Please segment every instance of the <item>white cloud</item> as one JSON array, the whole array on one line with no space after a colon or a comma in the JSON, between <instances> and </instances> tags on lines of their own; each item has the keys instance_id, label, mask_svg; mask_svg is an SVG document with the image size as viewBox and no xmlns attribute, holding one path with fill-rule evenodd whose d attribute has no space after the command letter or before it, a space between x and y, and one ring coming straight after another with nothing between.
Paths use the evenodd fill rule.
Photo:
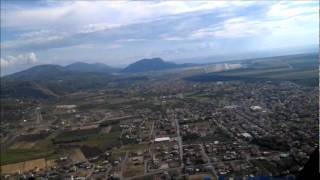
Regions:
<instances>
[{"instance_id":1,"label":"white cloud","mask_svg":"<svg viewBox=\"0 0 320 180\"><path fill-rule=\"evenodd\" d=\"M109 30L115 28L120 27L120 25L111 25L107 23L98 23L96 24L91 24L83 26L79 31L79 33L91 33L99 31Z\"/></svg>"},{"instance_id":2,"label":"white cloud","mask_svg":"<svg viewBox=\"0 0 320 180\"><path fill-rule=\"evenodd\" d=\"M164 37L161 39L168 41L180 41L185 39L177 36L167 36L169 37Z\"/></svg>"},{"instance_id":3,"label":"white cloud","mask_svg":"<svg viewBox=\"0 0 320 180\"><path fill-rule=\"evenodd\" d=\"M26 9L21 8L9 10L4 9L1 13L1 25L4 27L14 27L24 29L46 28L47 27L59 29L73 29L76 27L83 27L87 26L87 31L107 28L111 26L124 25L159 19L164 16L168 16L183 13L221 8L229 8L246 6L252 4L252 2L242 2L210 1L162 1L158 2L146 1L95 1L61 1L53 6L42 6Z\"/></svg>"},{"instance_id":4,"label":"white cloud","mask_svg":"<svg viewBox=\"0 0 320 180\"><path fill-rule=\"evenodd\" d=\"M119 44L112 44L105 47L108 49L117 49L123 47L123 45Z\"/></svg>"},{"instance_id":5,"label":"white cloud","mask_svg":"<svg viewBox=\"0 0 320 180\"><path fill-rule=\"evenodd\" d=\"M160 38L163 40L168 41L178 41L185 40L187 39L179 36L174 36L166 34L162 34L161 36L160 34Z\"/></svg>"},{"instance_id":6,"label":"white cloud","mask_svg":"<svg viewBox=\"0 0 320 180\"><path fill-rule=\"evenodd\" d=\"M267 16L275 18L284 18L302 15L307 14L315 14L319 12L319 7L317 6L310 6L313 5L318 2L308 1L281 1L277 3L273 5L272 5L267 13Z\"/></svg>"},{"instance_id":7,"label":"white cloud","mask_svg":"<svg viewBox=\"0 0 320 180\"><path fill-rule=\"evenodd\" d=\"M213 31L213 35L217 37L232 38L249 37L247 36L253 37L257 35L260 35L269 32L269 30L273 27L264 26L262 21L254 20L248 20L247 18L241 17L236 17L238 18L233 18L226 20L222 28L217 30Z\"/></svg>"},{"instance_id":8,"label":"white cloud","mask_svg":"<svg viewBox=\"0 0 320 180\"><path fill-rule=\"evenodd\" d=\"M247 37L254 38L252 37L258 38L259 37L272 39L276 40L280 38L284 38L293 40L300 39L300 37L310 37L312 34L315 39L319 37L315 35L319 29L318 24L319 18L318 13L314 11L310 11L307 13L298 14L294 9L289 17L289 14L291 13L277 14L277 18L272 17L268 15L264 18L244 17L242 16L230 18L219 24L217 24L204 28L199 29L191 33L190 38L193 39L216 38L240 38ZM280 17L285 14L288 17Z\"/></svg>"},{"instance_id":9,"label":"white cloud","mask_svg":"<svg viewBox=\"0 0 320 180\"><path fill-rule=\"evenodd\" d=\"M246 32L243 31L243 28L245 31L249 23L245 17L233 17L223 21L210 26L198 29L194 31L189 35L188 39L201 39L213 37L227 37L232 38L245 36Z\"/></svg>"},{"instance_id":10,"label":"white cloud","mask_svg":"<svg viewBox=\"0 0 320 180\"><path fill-rule=\"evenodd\" d=\"M126 39L120 39L116 41L118 42L139 42L146 41L146 39L140 38L130 38Z\"/></svg>"},{"instance_id":11,"label":"white cloud","mask_svg":"<svg viewBox=\"0 0 320 180\"><path fill-rule=\"evenodd\" d=\"M34 38L38 38L39 36L44 37L42 36L47 36L53 33L51 32L53 31L47 30L41 29L43 30L40 30L32 31L20 34L19 37L22 39Z\"/></svg>"},{"instance_id":12,"label":"white cloud","mask_svg":"<svg viewBox=\"0 0 320 180\"><path fill-rule=\"evenodd\" d=\"M215 37L232 38L252 36L267 32L268 30L275 31L260 22L265 20L263 19L259 20L249 19L245 17L236 17L236 13L232 9L245 7L254 4L259 4L259 2L249 1L242 2L234 1L229 2L225 1L163 1L157 2L147 1L136 1L132 2L120 1L62 1L52 6L40 6L31 8L6 10L1 11L1 25L5 28L9 26L19 29L36 29L40 26L40 30L28 30L29 32L21 34L19 38L15 38L1 42L1 48L8 50L37 51L41 49L63 47L83 43L94 43L93 40L88 38L74 37L80 33L91 33L110 30L111 34L127 33L127 37L122 37L118 38L117 42L135 42L142 41L151 37L145 37L148 33L143 34L147 29L142 29L140 34L130 34L130 27L126 25L143 23L163 19L169 19L177 14L208 10L223 10L219 18L223 19L229 17L225 22L214 22L208 27L200 23L207 23L199 17L193 16L192 17L186 16L185 20L169 28L173 29L172 35L160 37L163 41L175 41L200 39L208 37ZM316 7L307 7L301 6L309 3L289 3L285 2L275 3L264 3L271 7L267 15L270 18L280 17L286 14L301 14L305 10L312 10L313 13ZM104 37L108 37L107 41L115 36L108 36L108 32L101 32L98 37L98 40ZM185 29L190 29L191 26L193 32L190 36ZM119 31L113 30L120 27Z\"/></svg>"},{"instance_id":13,"label":"white cloud","mask_svg":"<svg viewBox=\"0 0 320 180\"><path fill-rule=\"evenodd\" d=\"M35 53L33 52L29 52L31 53L20 54L16 56L8 56L5 58L1 58L1 68L12 67L10 66L21 65L28 65L35 64L37 61L37 57Z\"/></svg>"},{"instance_id":14,"label":"white cloud","mask_svg":"<svg viewBox=\"0 0 320 180\"><path fill-rule=\"evenodd\" d=\"M31 32L21 34L19 37L14 39L1 42L1 48L4 50L25 48L29 49L28 48L32 49L33 46L39 46L51 44L62 40L70 36L71 34L67 32L60 32L45 30L41 30L37 31L29 31Z\"/></svg>"}]
</instances>

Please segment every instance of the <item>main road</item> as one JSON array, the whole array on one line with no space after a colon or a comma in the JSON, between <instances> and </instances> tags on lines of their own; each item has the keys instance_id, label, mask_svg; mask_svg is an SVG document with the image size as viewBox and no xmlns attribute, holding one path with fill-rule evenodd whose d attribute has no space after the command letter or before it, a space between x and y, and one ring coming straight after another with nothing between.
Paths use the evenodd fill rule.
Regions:
<instances>
[{"instance_id":1,"label":"main road","mask_svg":"<svg viewBox=\"0 0 320 180\"><path fill-rule=\"evenodd\" d=\"M207 165L209 165L211 170L214 175L217 180L218 178L218 176L216 170L215 172L215 168L214 168L210 158L208 156L205 151L203 144L200 144L201 150L203 156L207 161Z\"/></svg>"},{"instance_id":2,"label":"main road","mask_svg":"<svg viewBox=\"0 0 320 180\"><path fill-rule=\"evenodd\" d=\"M182 143L182 139L180 133L180 128L179 123L177 118L175 118L176 125L177 131L177 138L179 147L179 151L181 163L181 168L183 164L183 154Z\"/></svg>"},{"instance_id":3,"label":"main road","mask_svg":"<svg viewBox=\"0 0 320 180\"><path fill-rule=\"evenodd\" d=\"M169 172L167 171L172 171L181 169L181 167L174 167L176 168L171 168L159 170L157 170L150 172L139 175L134 176L130 177L124 178L124 180L130 180L138 178L144 178L142 177L158 174L166 171Z\"/></svg>"}]
</instances>

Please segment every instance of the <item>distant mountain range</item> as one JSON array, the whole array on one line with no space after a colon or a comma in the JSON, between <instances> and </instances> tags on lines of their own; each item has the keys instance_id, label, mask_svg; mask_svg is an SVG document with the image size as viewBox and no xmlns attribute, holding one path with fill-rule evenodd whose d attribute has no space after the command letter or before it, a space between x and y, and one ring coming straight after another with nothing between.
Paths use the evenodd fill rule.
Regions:
<instances>
[{"instance_id":1,"label":"distant mountain range","mask_svg":"<svg viewBox=\"0 0 320 180\"><path fill-rule=\"evenodd\" d=\"M71 92L79 90L84 89L99 87L103 86L110 81L111 81L117 78L108 72L104 71L101 69L94 71L94 66L88 64L88 69L84 68L84 64L79 65L79 63L64 67L57 65L39 65L23 71L10 75L1 78L1 97L39 97L44 98L57 96L62 95L67 92Z\"/></svg>"},{"instance_id":2,"label":"distant mountain range","mask_svg":"<svg viewBox=\"0 0 320 180\"><path fill-rule=\"evenodd\" d=\"M167 62L163 60L160 58L154 58L150 59L143 59L134 63L131 64L120 72L125 73L140 73L144 72L155 71L171 69L176 68L188 66L185 64L176 64L171 62Z\"/></svg>"},{"instance_id":3,"label":"distant mountain range","mask_svg":"<svg viewBox=\"0 0 320 180\"><path fill-rule=\"evenodd\" d=\"M21 97L44 98L58 97L69 93L81 90L95 89L107 87L109 83L120 85L148 79L147 75L142 73L194 66L196 64L177 64L165 61L160 58L153 58L151 59L143 59L131 64L127 67L121 70L122 69L113 68L101 63L90 64L81 62L77 62L66 66L54 65L50 64L44 65L39 65L17 73L1 77L1 98L16 98ZM292 62L298 61L300 59L310 59L309 55L293 55L295 56L271 57L271 59L279 59L283 58L292 60ZM252 60L241 60L253 65ZM304 67L307 65L299 63L299 67ZM311 57L317 57L317 53ZM266 68L264 64L261 68ZM314 66L318 67L318 63Z\"/></svg>"},{"instance_id":4,"label":"distant mountain range","mask_svg":"<svg viewBox=\"0 0 320 180\"><path fill-rule=\"evenodd\" d=\"M116 71L116 70L111 68L107 66L103 66L99 64L76 63L75 63L65 66L56 65L52 64L48 64L35 66L26 70L3 77L3 79L8 80L30 81L37 80L63 80L73 76L88 75L88 74L97 75L111 76L110 73Z\"/></svg>"},{"instance_id":5,"label":"distant mountain range","mask_svg":"<svg viewBox=\"0 0 320 180\"><path fill-rule=\"evenodd\" d=\"M154 58L152 59L143 59L132 64L122 70L121 69L113 68L101 63L90 64L82 62L77 62L66 66L54 65L53 64L39 65L17 73L1 77L1 97L24 97L43 98L58 97L67 93L87 89L94 89L104 87L110 82L114 82L125 83L140 80L144 79L143 78L127 76L126 74L134 73L138 73L163 70L188 66L186 65L180 65L170 62L166 62L159 58ZM120 75L115 75L112 73L116 73L120 71Z\"/></svg>"},{"instance_id":6,"label":"distant mountain range","mask_svg":"<svg viewBox=\"0 0 320 180\"><path fill-rule=\"evenodd\" d=\"M84 72L105 72L112 73L120 71L122 69L116 68L115 68L108 66L107 65L102 63L98 63L90 64L82 62L75 62L75 63L65 66L68 70Z\"/></svg>"}]
</instances>

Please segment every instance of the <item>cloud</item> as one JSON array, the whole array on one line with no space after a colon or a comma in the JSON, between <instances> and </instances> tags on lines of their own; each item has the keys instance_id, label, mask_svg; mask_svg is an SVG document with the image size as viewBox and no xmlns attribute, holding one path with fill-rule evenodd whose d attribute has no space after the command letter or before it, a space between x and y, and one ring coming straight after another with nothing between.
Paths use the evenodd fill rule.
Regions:
<instances>
[{"instance_id":1,"label":"cloud","mask_svg":"<svg viewBox=\"0 0 320 180\"><path fill-rule=\"evenodd\" d=\"M291 12L299 12L298 15L301 15L303 9L308 8L313 10L318 7L311 6L304 7L305 3L290 3L282 2L278 3L256 2L251 1L241 2L233 1L229 2L223 1L170 1L150 2L138 1L130 2L122 1L118 2L112 1L67 1L56 3L50 6L36 6L32 8L23 8L8 10L2 13L3 27L6 28L27 29L16 38L12 38L1 42L1 47L5 50L19 51L19 53L59 48L84 44L105 44L107 47L116 42L137 42L144 43L148 40L160 40L170 42L177 42L195 40L199 40L207 38L238 38L258 36L260 34L277 31L272 23L269 22L265 23L271 27L263 25L263 21L279 21L281 16L278 11ZM257 14L261 13L257 5L267 7L265 17L246 17L246 13L242 12L248 7L252 7L248 12L253 14ZM36 29L40 26L40 30Z\"/></svg>"},{"instance_id":2,"label":"cloud","mask_svg":"<svg viewBox=\"0 0 320 180\"><path fill-rule=\"evenodd\" d=\"M318 7L294 7L290 10L290 6L281 4L274 4L267 13L265 17L258 18L254 17L242 16L238 16L227 19L219 23L212 25L208 27L198 29L192 32L189 37L191 39L218 38L224 38L228 39L243 38L245 37L250 38L256 38L260 37L264 38L268 37L269 38L277 39L280 37L284 38L284 37L292 40L299 39L299 37L309 37L312 35L316 40L317 38L316 34L319 30L317 23L319 18L318 16L318 12L314 9ZM310 11L306 12L302 11L309 9ZM285 13L279 13L282 9ZM277 11L274 10L276 7ZM278 12L274 13L273 11Z\"/></svg>"},{"instance_id":3,"label":"cloud","mask_svg":"<svg viewBox=\"0 0 320 180\"><path fill-rule=\"evenodd\" d=\"M109 30L115 28L120 27L120 25L112 25L105 23L98 23L96 24L91 24L83 26L79 31L79 33L91 33L101 31Z\"/></svg>"},{"instance_id":4,"label":"cloud","mask_svg":"<svg viewBox=\"0 0 320 180\"><path fill-rule=\"evenodd\" d=\"M72 34L70 34L66 32L58 32L51 30L38 30L36 31L28 31L30 32L20 34L19 37L14 39L1 42L1 48L4 50L10 50L15 49L13 50L31 51L45 48L49 46L54 46L57 42L61 42L62 41L71 35Z\"/></svg>"},{"instance_id":5,"label":"cloud","mask_svg":"<svg viewBox=\"0 0 320 180\"><path fill-rule=\"evenodd\" d=\"M162 34L161 36L160 34L160 38L163 40L168 41L178 41L185 40L187 39L179 36L173 36L166 34Z\"/></svg>"},{"instance_id":6,"label":"cloud","mask_svg":"<svg viewBox=\"0 0 320 180\"><path fill-rule=\"evenodd\" d=\"M272 27L267 27L263 25L263 21L255 20L250 20L244 17L238 17L236 18L232 18L225 21L221 29L216 30L213 32L214 36L218 37L231 38L253 37L263 34L268 33Z\"/></svg>"},{"instance_id":7,"label":"cloud","mask_svg":"<svg viewBox=\"0 0 320 180\"><path fill-rule=\"evenodd\" d=\"M34 64L38 61L37 56L34 52L29 52L31 53L21 54L20 54L16 56L8 56L5 58L1 58L1 68L4 68L19 65L30 65Z\"/></svg>"},{"instance_id":8,"label":"cloud","mask_svg":"<svg viewBox=\"0 0 320 180\"><path fill-rule=\"evenodd\" d=\"M49 30L45 30L43 29L41 30L31 31L24 33L23 33L18 36L22 39L36 38L41 37L47 36L53 33L53 32Z\"/></svg>"},{"instance_id":9,"label":"cloud","mask_svg":"<svg viewBox=\"0 0 320 180\"><path fill-rule=\"evenodd\" d=\"M140 38L130 38L126 39L120 39L116 41L118 42L139 42L146 41L146 39Z\"/></svg>"},{"instance_id":10,"label":"cloud","mask_svg":"<svg viewBox=\"0 0 320 180\"><path fill-rule=\"evenodd\" d=\"M50 6L35 6L32 8L11 8L9 11L7 8L3 8L1 12L1 25L4 27L13 27L21 29L26 29L49 28L54 28L59 30L64 29L74 29L74 27L81 27L93 24L94 28L90 26L88 30L104 28L104 26L125 25L156 20L163 17L175 15L183 13L188 13L197 11L210 10L221 8L230 8L247 6L253 3L251 2L244 2L210 1L162 1L158 2L148 1L97 1L60 1ZM10 3L7 2L5 5Z\"/></svg>"},{"instance_id":11,"label":"cloud","mask_svg":"<svg viewBox=\"0 0 320 180\"><path fill-rule=\"evenodd\" d=\"M277 18L285 18L302 15L309 14L314 14L318 13L319 9L318 2L310 1L297 1L287 2L281 1L277 3L273 5L272 5L267 13L267 16Z\"/></svg>"},{"instance_id":12,"label":"cloud","mask_svg":"<svg viewBox=\"0 0 320 180\"><path fill-rule=\"evenodd\" d=\"M110 49L117 49L123 47L123 45L119 44L113 44L109 45L105 48Z\"/></svg>"}]
</instances>

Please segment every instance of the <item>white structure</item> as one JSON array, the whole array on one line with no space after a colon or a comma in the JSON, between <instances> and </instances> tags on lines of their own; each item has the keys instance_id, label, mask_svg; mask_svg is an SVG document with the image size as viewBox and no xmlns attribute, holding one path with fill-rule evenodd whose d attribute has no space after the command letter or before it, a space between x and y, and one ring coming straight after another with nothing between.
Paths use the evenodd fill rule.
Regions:
<instances>
[{"instance_id":1,"label":"white structure","mask_svg":"<svg viewBox=\"0 0 320 180\"><path fill-rule=\"evenodd\" d=\"M258 106L251 106L250 109L254 111L261 110L262 110L262 107Z\"/></svg>"},{"instance_id":2,"label":"white structure","mask_svg":"<svg viewBox=\"0 0 320 180\"><path fill-rule=\"evenodd\" d=\"M78 107L75 105L57 105L56 108L61 109L72 109Z\"/></svg>"},{"instance_id":3,"label":"white structure","mask_svg":"<svg viewBox=\"0 0 320 180\"><path fill-rule=\"evenodd\" d=\"M155 140L153 141L158 142L170 141L170 137L163 137L159 138L155 138Z\"/></svg>"},{"instance_id":4,"label":"white structure","mask_svg":"<svg viewBox=\"0 0 320 180\"><path fill-rule=\"evenodd\" d=\"M246 133L241 133L242 136L246 138L252 138L251 134L244 132Z\"/></svg>"}]
</instances>

